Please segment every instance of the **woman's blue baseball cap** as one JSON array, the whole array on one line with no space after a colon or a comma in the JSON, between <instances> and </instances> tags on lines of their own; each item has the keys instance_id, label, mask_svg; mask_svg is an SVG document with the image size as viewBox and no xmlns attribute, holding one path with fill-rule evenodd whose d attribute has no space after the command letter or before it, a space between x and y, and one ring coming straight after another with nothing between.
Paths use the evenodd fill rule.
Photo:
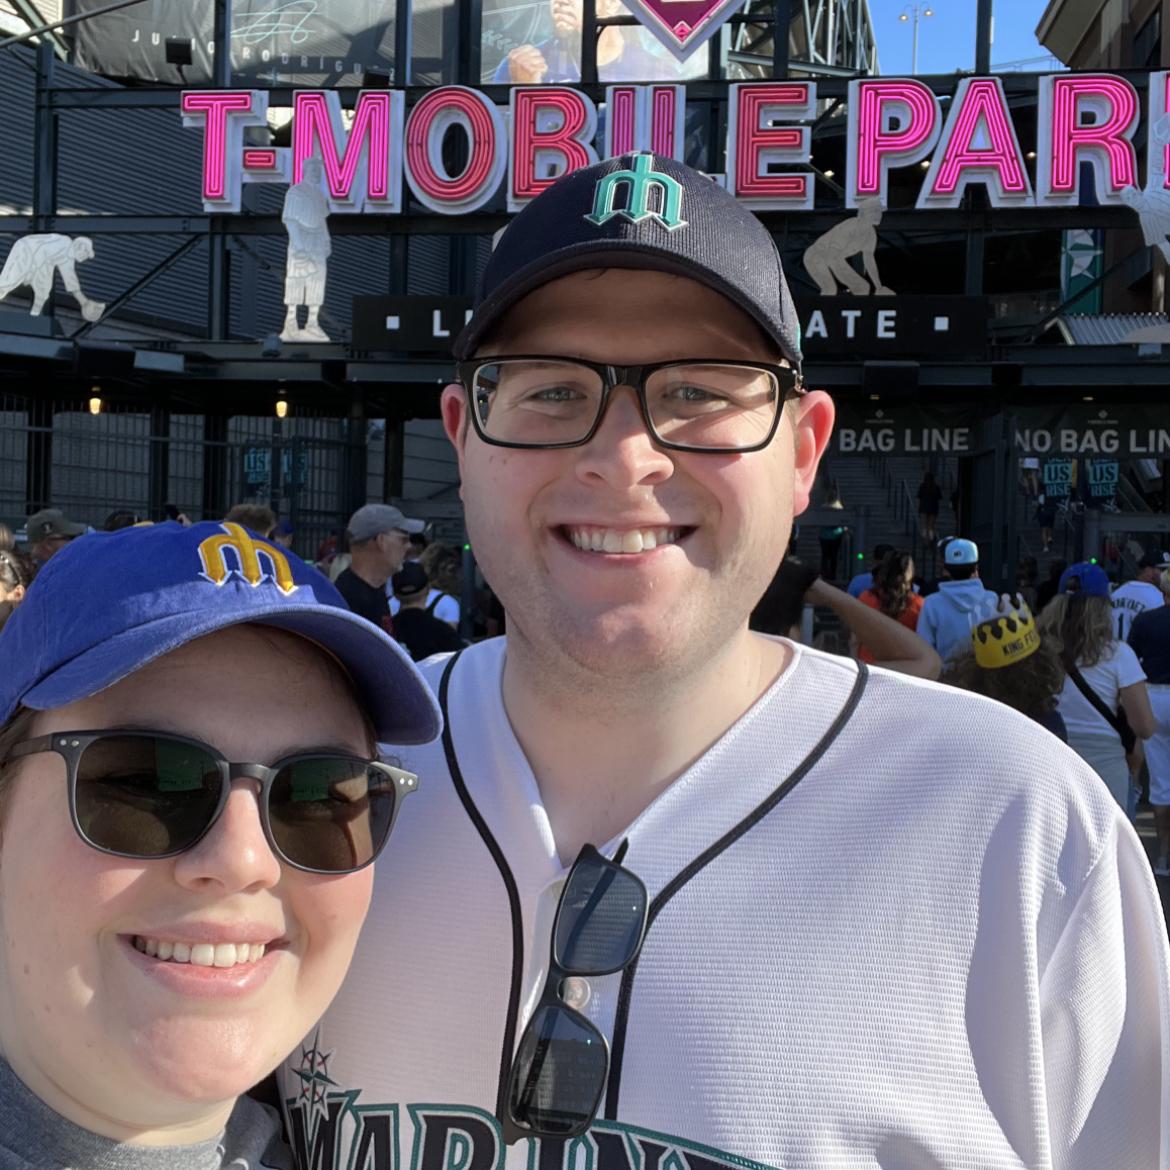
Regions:
<instances>
[{"instance_id":1,"label":"woman's blue baseball cap","mask_svg":"<svg viewBox=\"0 0 1170 1170\"><path fill-rule=\"evenodd\" d=\"M388 634L349 610L340 593L321 572L236 523L207 521L186 527L172 522L80 537L50 558L0 633L0 724L22 706L42 711L56 708L100 692L150 662L195 639L240 623L257 623L302 635L331 653L348 672L382 743L428 743L441 731L441 717L435 699L407 653Z\"/></svg>"},{"instance_id":2,"label":"woman's blue baseball cap","mask_svg":"<svg viewBox=\"0 0 1170 1170\"><path fill-rule=\"evenodd\" d=\"M1109 579L1104 570L1098 565L1088 562L1079 562L1068 567L1059 579L1058 589L1059 593L1078 594L1085 596L1107 598L1111 596Z\"/></svg>"}]
</instances>

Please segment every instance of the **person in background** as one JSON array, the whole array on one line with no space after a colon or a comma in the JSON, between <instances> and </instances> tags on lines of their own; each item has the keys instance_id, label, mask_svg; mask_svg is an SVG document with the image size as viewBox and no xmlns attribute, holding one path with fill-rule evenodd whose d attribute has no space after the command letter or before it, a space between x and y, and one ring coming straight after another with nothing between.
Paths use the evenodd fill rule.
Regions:
<instances>
[{"instance_id":1,"label":"person in background","mask_svg":"<svg viewBox=\"0 0 1170 1170\"><path fill-rule=\"evenodd\" d=\"M134 526L140 522L139 516L130 509L117 509L109 514L103 522L100 531L111 532Z\"/></svg>"},{"instance_id":2,"label":"person in background","mask_svg":"<svg viewBox=\"0 0 1170 1170\"><path fill-rule=\"evenodd\" d=\"M429 582L425 569L417 562L408 561L390 580L399 607L394 615L394 634L398 641L405 646L415 661L421 661L435 654L461 649L465 644L447 622L439 619L428 604Z\"/></svg>"},{"instance_id":3,"label":"person in background","mask_svg":"<svg viewBox=\"0 0 1170 1170\"><path fill-rule=\"evenodd\" d=\"M24 599L27 590L35 576L36 568L30 557L12 547L5 548L0 538L0 629L6 623L15 609Z\"/></svg>"},{"instance_id":4,"label":"person in background","mask_svg":"<svg viewBox=\"0 0 1170 1170\"><path fill-rule=\"evenodd\" d=\"M872 585L859 596L860 602L899 623L911 632L916 632L924 601L914 590L915 565L912 557L907 553L891 550L873 573ZM877 660L870 647L863 642L855 639L853 643L854 652L860 660L869 664L876 664Z\"/></svg>"},{"instance_id":5,"label":"person in background","mask_svg":"<svg viewBox=\"0 0 1170 1170\"><path fill-rule=\"evenodd\" d=\"M294 527L290 521L283 520L278 522L272 531L271 536L272 541L287 551L292 551L295 531Z\"/></svg>"},{"instance_id":6,"label":"person in background","mask_svg":"<svg viewBox=\"0 0 1170 1170\"><path fill-rule=\"evenodd\" d=\"M1036 522L1041 529L1042 551L1046 554L1050 551L1053 543L1053 530L1055 525L1057 509L1056 502L1042 491L1038 496L1035 517Z\"/></svg>"},{"instance_id":7,"label":"person in background","mask_svg":"<svg viewBox=\"0 0 1170 1170\"><path fill-rule=\"evenodd\" d=\"M1149 700L1156 724L1155 732L1145 741L1145 754L1149 777L1149 801L1153 810L1157 840L1157 853L1154 865L1154 873L1160 877L1170 877L1170 604L1143 611L1133 619L1128 641L1146 675ZM1170 585L1170 573L1163 573L1163 579Z\"/></svg>"},{"instance_id":8,"label":"person in background","mask_svg":"<svg viewBox=\"0 0 1170 1170\"><path fill-rule=\"evenodd\" d=\"M1017 572L1017 593L1028 607L1030 612L1034 615L1037 609L1037 584L1039 572L1039 567L1036 558L1031 556L1025 556L1020 560Z\"/></svg>"},{"instance_id":9,"label":"person in background","mask_svg":"<svg viewBox=\"0 0 1170 1170\"><path fill-rule=\"evenodd\" d=\"M937 484L933 471L927 470L917 491L918 510L922 536L925 541L932 543L937 539L937 523L943 489Z\"/></svg>"},{"instance_id":10,"label":"person in background","mask_svg":"<svg viewBox=\"0 0 1170 1170\"><path fill-rule=\"evenodd\" d=\"M996 595L985 588L979 577L979 550L974 541L955 537L946 544L943 554L945 579L940 582L938 590L926 598L919 615L917 633L937 650L944 663L970 648L975 615L981 607L994 606L997 601Z\"/></svg>"},{"instance_id":11,"label":"person in background","mask_svg":"<svg viewBox=\"0 0 1170 1170\"><path fill-rule=\"evenodd\" d=\"M1131 811L1131 774L1141 766L1140 742L1152 736L1157 728L1142 667L1133 648L1115 639L1108 578L1099 566L1083 562L1071 565L1060 578L1060 592L1038 618L1041 637L1050 641L1061 659L1066 674L1057 705L1068 732L1068 744L1100 775L1121 808Z\"/></svg>"},{"instance_id":12,"label":"person in background","mask_svg":"<svg viewBox=\"0 0 1170 1170\"><path fill-rule=\"evenodd\" d=\"M879 543L874 547L871 564L868 569L854 576L848 584L847 591L850 596L858 598L872 585L874 572L888 554L895 551L894 546L887 543Z\"/></svg>"},{"instance_id":13,"label":"person in background","mask_svg":"<svg viewBox=\"0 0 1170 1170\"><path fill-rule=\"evenodd\" d=\"M59 551L73 540L87 532L87 526L70 520L58 509L49 508L40 510L29 517L26 523L27 543L31 557L39 565L45 564Z\"/></svg>"},{"instance_id":14,"label":"person in background","mask_svg":"<svg viewBox=\"0 0 1170 1170\"><path fill-rule=\"evenodd\" d=\"M324 577L232 524L163 524L96 534L54 556L0 637L0 1123L0 1165L7 1170L288 1170L277 1114L243 1095L288 1053L328 1006L348 966L370 898L374 862L417 778L377 760L377 738L428 741L440 729L437 705L400 646L350 613Z\"/></svg>"},{"instance_id":15,"label":"person in background","mask_svg":"<svg viewBox=\"0 0 1170 1170\"><path fill-rule=\"evenodd\" d=\"M271 508L261 504L241 503L232 507L225 517L225 521L241 525L257 535L269 539L277 523L277 518Z\"/></svg>"},{"instance_id":16,"label":"person in background","mask_svg":"<svg viewBox=\"0 0 1170 1170\"><path fill-rule=\"evenodd\" d=\"M1170 569L1170 554L1163 552L1155 556L1143 555L1138 563L1138 572L1135 578L1116 587L1112 592L1111 597L1114 625L1114 635L1118 641L1128 641L1131 625L1139 615L1151 609L1161 609L1167 600L1160 585L1164 572Z\"/></svg>"},{"instance_id":17,"label":"person in background","mask_svg":"<svg viewBox=\"0 0 1170 1170\"><path fill-rule=\"evenodd\" d=\"M1067 730L1058 709L1058 699L1066 677L1060 658L1051 641L1040 636L1032 613L1023 597L1003 595L992 612L984 612L974 629L971 648L948 662L940 682L993 699L1029 717L1067 743Z\"/></svg>"},{"instance_id":18,"label":"person in background","mask_svg":"<svg viewBox=\"0 0 1170 1170\"><path fill-rule=\"evenodd\" d=\"M352 610L390 633L393 629L386 588L388 581L403 565L409 546L409 533L423 531L426 522L405 517L398 508L382 503L370 503L359 508L348 521L347 530L350 562L333 580Z\"/></svg>"},{"instance_id":19,"label":"person in background","mask_svg":"<svg viewBox=\"0 0 1170 1170\"><path fill-rule=\"evenodd\" d=\"M840 551L845 536L849 530L848 526L843 524L830 524L819 527L818 538L821 554L820 576L826 580L836 581ZM839 497L829 502L826 507L833 510L843 510L844 506Z\"/></svg>"},{"instance_id":20,"label":"person in background","mask_svg":"<svg viewBox=\"0 0 1170 1170\"><path fill-rule=\"evenodd\" d=\"M415 562L420 561L423 553L430 543L425 533L409 533L409 550L406 559L406 563Z\"/></svg>"},{"instance_id":21,"label":"person in background","mask_svg":"<svg viewBox=\"0 0 1170 1170\"><path fill-rule=\"evenodd\" d=\"M423 568L431 585L423 603L426 612L444 622L453 630L459 631L462 611L462 557L459 550L439 542L427 542L417 561ZM397 618L400 603L391 581L387 586L391 616Z\"/></svg>"}]
</instances>

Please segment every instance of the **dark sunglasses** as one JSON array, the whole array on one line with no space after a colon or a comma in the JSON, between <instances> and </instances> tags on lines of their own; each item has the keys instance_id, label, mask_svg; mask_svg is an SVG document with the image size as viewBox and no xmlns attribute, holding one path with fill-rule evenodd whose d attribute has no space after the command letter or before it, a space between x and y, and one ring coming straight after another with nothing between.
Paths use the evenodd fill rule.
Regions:
<instances>
[{"instance_id":1,"label":"dark sunglasses","mask_svg":"<svg viewBox=\"0 0 1170 1170\"><path fill-rule=\"evenodd\" d=\"M540 999L521 1039L510 1075L504 1116L500 1118L505 1144L527 1137L573 1138L586 1132L594 1120L608 1075L609 1051L605 1037L591 1021L564 1002L565 980L575 976L605 976L624 969L638 956L646 928L648 894L642 881L620 865L628 845L624 841L611 861L590 845L584 846L571 869L559 901L554 922L549 971Z\"/></svg>"},{"instance_id":2,"label":"dark sunglasses","mask_svg":"<svg viewBox=\"0 0 1170 1170\"><path fill-rule=\"evenodd\" d=\"M382 763L339 753L305 753L269 765L229 762L214 749L196 740L149 731L119 730L60 732L18 743L10 750L9 759L45 752L58 753L66 762L70 816L77 833L87 844L104 853L141 860L171 858L193 847L212 827L226 806L233 779L246 778L260 782L259 807L262 828L274 855L295 869L318 874L346 874L370 865L386 843L403 797L418 789L414 774Z\"/></svg>"}]
</instances>

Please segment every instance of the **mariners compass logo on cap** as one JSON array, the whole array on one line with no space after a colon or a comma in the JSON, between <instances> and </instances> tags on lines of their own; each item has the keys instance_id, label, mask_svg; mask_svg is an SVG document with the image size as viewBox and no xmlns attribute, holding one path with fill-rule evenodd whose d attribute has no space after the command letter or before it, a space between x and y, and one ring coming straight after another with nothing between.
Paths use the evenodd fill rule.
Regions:
<instances>
[{"instance_id":1,"label":"mariners compass logo on cap","mask_svg":"<svg viewBox=\"0 0 1170 1170\"><path fill-rule=\"evenodd\" d=\"M654 170L652 154L639 153L632 156L632 168L611 171L598 180L595 187L592 212L583 218L599 226L616 216L621 216L636 224L649 219L656 220L670 232L687 225L681 216L683 189L681 184L669 174ZM627 202L625 207L616 208L615 203L620 188L627 188ZM651 198L657 191L660 206L654 210L650 204Z\"/></svg>"}]
</instances>

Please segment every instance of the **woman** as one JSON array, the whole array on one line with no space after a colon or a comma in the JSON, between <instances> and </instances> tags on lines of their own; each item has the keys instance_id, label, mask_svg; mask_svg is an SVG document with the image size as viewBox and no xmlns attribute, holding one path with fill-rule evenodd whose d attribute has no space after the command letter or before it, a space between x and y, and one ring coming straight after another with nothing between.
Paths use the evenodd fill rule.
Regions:
<instances>
[{"instance_id":1,"label":"woman","mask_svg":"<svg viewBox=\"0 0 1170 1170\"><path fill-rule=\"evenodd\" d=\"M942 495L941 487L937 483L933 472L928 470L924 473L924 477L917 491L918 510L922 536L927 543L933 543L937 538L937 523Z\"/></svg>"},{"instance_id":2,"label":"woman","mask_svg":"<svg viewBox=\"0 0 1170 1170\"><path fill-rule=\"evenodd\" d=\"M859 601L896 621L912 631L916 631L924 600L913 589L915 570L913 559L907 553L890 551L874 570L872 585L860 595ZM857 642L854 651L860 660L872 665L876 660L870 648Z\"/></svg>"},{"instance_id":3,"label":"woman","mask_svg":"<svg viewBox=\"0 0 1170 1170\"><path fill-rule=\"evenodd\" d=\"M973 629L971 649L948 661L941 681L946 684L991 698L1029 717L1063 741L1068 741L1067 730L1058 709L1058 699L1066 678L1059 654L1051 643L1039 636L1031 609L1021 594L1013 597L1003 596L993 612L985 614Z\"/></svg>"},{"instance_id":4,"label":"woman","mask_svg":"<svg viewBox=\"0 0 1170 1170\"><path fill-rule=\"evenodd\" d=\"M1039 616L1040 635L1060 655L1066 674L1058 701L1058 710L1067 728L1069 745L1097 771L1123 809L1130 809L1131 772L1140 766L1140 742L1154 734L1156 727L1143 672L1133 648L1114 639L1108 578L1099 566L1079 562L1066 569L1059 582L1059 592ZM1117 726L1123 714L1136 742L1126 744Z\"/></svg>"},{"instance_id":5,"label":"woman","mask_svg":"<svg viewBox=\"0 0 1170 1170\"><path fill-rule=\"evenodd\" d=\"M0 629L5 624L18 604L22 601L35 575L35 566L29 557L13 548L4 548L2 541L4 535L0 532Z\"/></svg>"},{"instance_id":6,"label":"woman","mask_svg":"<svg viewBox=\"0 0 1170 1170\"><path fill-rule=\"evenodd\" d=\"M425 742L438 731L437 709L413 667L388 636L353 615L321 574L227 521L183 527L176 523L85 536L64 548L45 568L0 638L0 921L0 1168L270 1167L288 1165L275 1114L240 1094L267 1074L310 1030L341 984L367 907L375 859L415 778L375 761L376 738Z\"/></svg>"}]
</instances>

